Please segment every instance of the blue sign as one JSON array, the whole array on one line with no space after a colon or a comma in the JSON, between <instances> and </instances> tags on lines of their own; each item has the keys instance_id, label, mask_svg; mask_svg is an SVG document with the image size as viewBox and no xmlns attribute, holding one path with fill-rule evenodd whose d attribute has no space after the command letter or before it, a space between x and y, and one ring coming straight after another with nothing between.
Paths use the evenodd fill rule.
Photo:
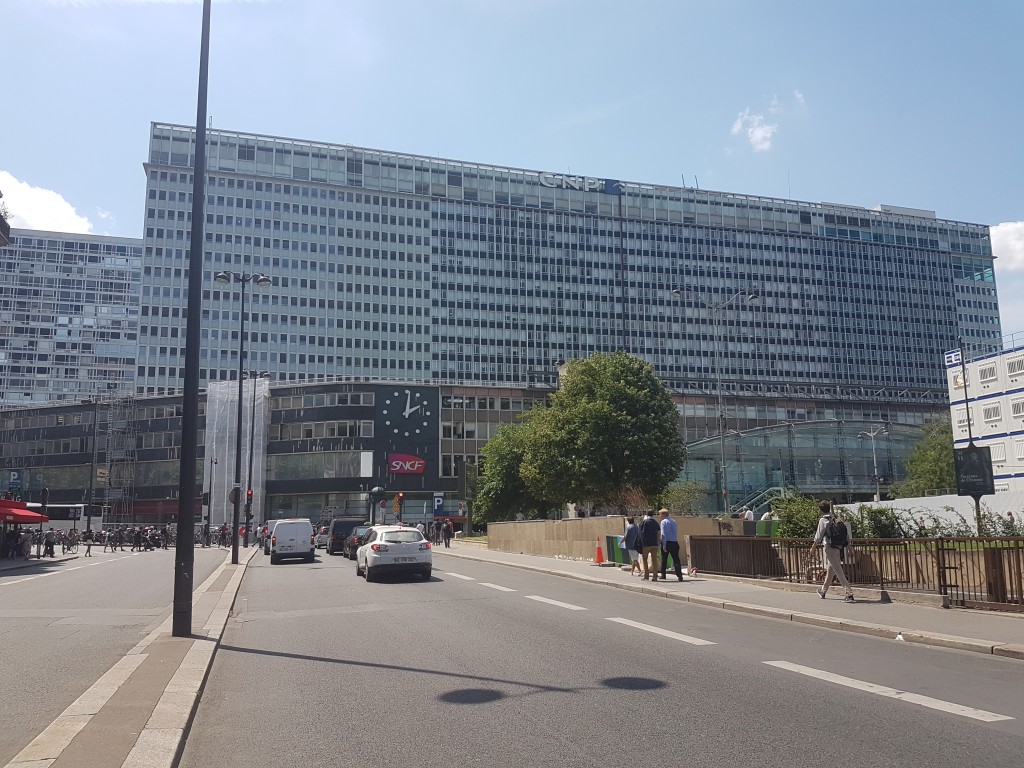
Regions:
<instances>
[{"instance_id":1,"label":"blue sign","mask_svg":"<svg viewBox=\"0 0 1024 768\"><path fill-rule=\"evenodd\" d=\"M21 470L10 470L8 486L8 490L13 491L18 491L22 490L22 475Z\"/></svg>"},{"instance_id":2,"label":"blue sign","mask_svg":"<svg viewBox=\"0 0 1024 768\"><path fill-rule=\"evenodd\" d=\"M433 516L443 516L444 512L444 497L443 493L435 493L433 497Z\"/></svg>"}]
</instances>

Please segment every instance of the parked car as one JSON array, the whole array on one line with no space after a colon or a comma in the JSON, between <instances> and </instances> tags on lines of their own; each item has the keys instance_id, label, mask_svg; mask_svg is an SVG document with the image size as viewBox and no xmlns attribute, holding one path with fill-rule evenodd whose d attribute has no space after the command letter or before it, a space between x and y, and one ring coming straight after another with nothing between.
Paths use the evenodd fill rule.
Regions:
<instances>
[{"instance_id":1,"label":"parked car","mask_svg":"<svg viewBox=\"0 0 1024 768\"><path fill-rule=\"evenodd\" d=\"M345 557L355 560L356 551L361 544L362 540L370 526L361 525L352 529L344 539L343 544L342 552Z\"/></svg>"},{"instance_id":2,"label":"parked car","mask_svg":"<svg viewBox=\"0 0 1024 768\"><path fill-rule=\"evenodd\" d=\"M310 562L315 561L315 535L311 521L307 518L291 518L277 521L270 539L270 558L271 564L276 564L285 558L303 558Z\"/></svg>"},{"instance_id":3,"label":"parked car","mask_svg":"<svg viewBox=\"0 0 1024 768\"><path fill-rule=\"evenodd\" d=\"M372 526L366 533L361 544L356 551L356 574L364 576L367 582L373 581L383 573L417 573L425 580L430 580L432 565L431 543L422 535L418 529L404 526Z\"/></svg>"},{"instance_id":4,"label":"parked car","mask_svg":"<svg viewBox=\"0 0 1024 768\"><path fill-rule=\"evenodd\" d=\"M351 531L357 526L361 526L363 522L361 518L337 518L332 520L328 528L326 547L327 554L333 555L340 552L348 556L345 550L345 545Z\"/></svg>"},{"instance_id":5,"label":"parked car","mask_svg":"<svg viewBox=\"0 0 1024 768\"><path fill-rule=\"evenodd\" d=\"M315 548L325 548L328 537L328 526L324 525L318 527L315 539Z\"/></svg>"}]
</instances>

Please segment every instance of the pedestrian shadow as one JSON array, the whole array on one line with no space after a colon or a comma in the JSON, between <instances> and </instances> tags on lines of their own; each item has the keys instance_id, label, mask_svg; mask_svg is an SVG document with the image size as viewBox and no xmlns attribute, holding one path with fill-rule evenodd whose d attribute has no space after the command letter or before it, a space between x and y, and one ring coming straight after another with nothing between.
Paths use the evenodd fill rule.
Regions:
<instances>
[{"instance_id":1,"label":"pedestrian shadow","mask_svg":"<svg viewBox=\"0 0 1024 768\"><path fill-rule=\"evenodd\" d=\"M67 563L80 556L70 555L52 559L48 558L40 559L33 557L27 561L19 559L15 560L0 560L0 578L9 577L15 577L19 575L34 574L56 570L61 568Z\"/></svg>"}]
</instances>

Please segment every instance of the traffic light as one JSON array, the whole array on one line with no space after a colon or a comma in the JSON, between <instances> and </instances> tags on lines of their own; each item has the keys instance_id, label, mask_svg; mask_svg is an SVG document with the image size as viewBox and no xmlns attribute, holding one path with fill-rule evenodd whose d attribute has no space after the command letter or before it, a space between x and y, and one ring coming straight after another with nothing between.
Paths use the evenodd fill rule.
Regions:
<instances>
[{"instance_id":1,"label":"traffic light","mask_svg":"<svg viewBox=\"0 0 1024 768\"><path fill-rule=\"evenodd\" d=\"M210 493L207 491L202 493L202 506L209 506L210 502Z\"/></svg>"},{"instance_id":2,"label":"traffic light","mask_svg":"<svg viewBox=\"0 0 1024 768\"><path fill-rule=\"evenodd\" d=\"M253 491L250 487L250 489L247 489L246 496L246 503L250 505L251 505L253 500Z\"/></svg>"},{"instance_id":3,"label":"traffic light","mask_svg":"<svg viewBox=\"0 0 1024 768\"><path fill-rule=\"evenodd\" d=\"M395 497L393 506L395 512L400 512L402 509L404 501L404 492L398 492Z\"/></svg>"},{"instance_id":4,"label":"traffic light","mask_svg":"<svg viewBox=\"0 0 1024 768\"><path fill-rule=\"evenodd\" d=\"M245 509L245 517L247 521L251 521L253 518L252 510L253 496L253 491L251 488L246 490Z\"/></svg>"}]
</instances>

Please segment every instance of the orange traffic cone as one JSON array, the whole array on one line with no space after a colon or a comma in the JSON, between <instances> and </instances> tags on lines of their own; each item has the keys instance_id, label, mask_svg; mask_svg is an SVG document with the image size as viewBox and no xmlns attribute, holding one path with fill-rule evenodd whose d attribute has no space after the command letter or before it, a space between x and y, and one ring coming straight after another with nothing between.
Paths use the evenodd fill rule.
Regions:
<instances>
[{"instance_id":1,"label":"orange traffic cone","mask_svg":"<svg viewBox=\"0 0 1024 768\"><path fill-rule=\"evenodd\" d=\"M602 565L605 561L605 560L600 542L600 537L597 538L597 543L595 561L595 565Z\"/></svg>"}]
</instances>

